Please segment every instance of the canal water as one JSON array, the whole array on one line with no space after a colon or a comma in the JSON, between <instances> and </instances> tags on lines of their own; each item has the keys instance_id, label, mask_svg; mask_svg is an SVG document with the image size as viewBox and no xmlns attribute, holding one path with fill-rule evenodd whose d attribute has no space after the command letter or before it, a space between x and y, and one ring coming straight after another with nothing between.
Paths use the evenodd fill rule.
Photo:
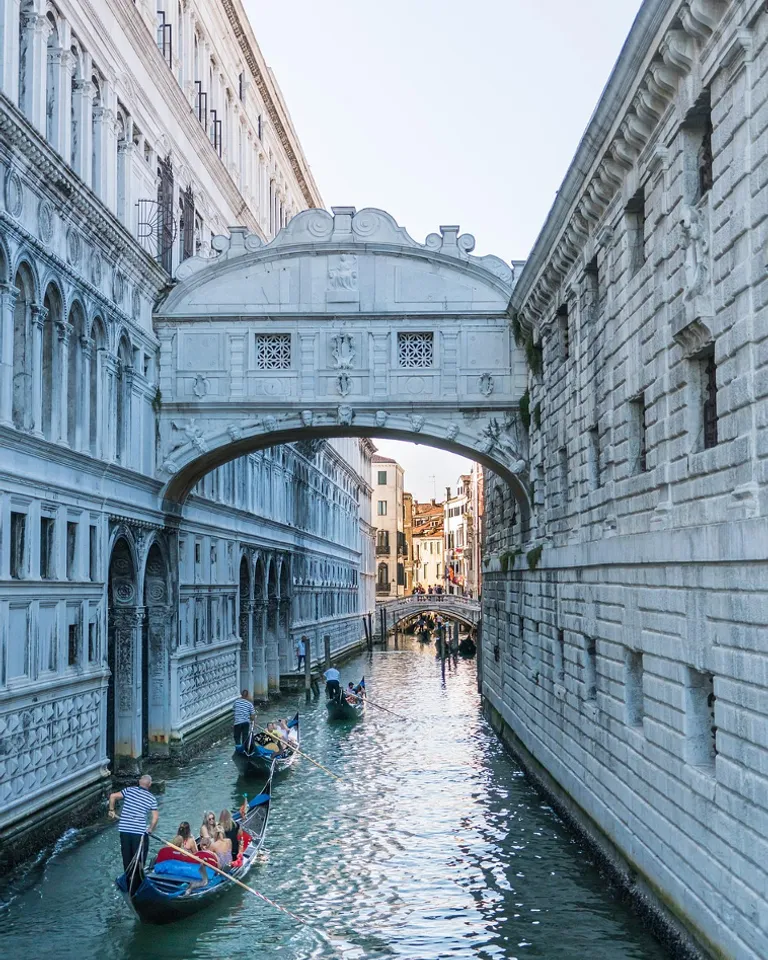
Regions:
<instances>
[{"instance_id":1,"label":"canal water","mask_svg":"<svg viewBox=\"0 0 768 960\"><path fill-rule=\"evenodd\" d=\"M314 960L384 958L411 960L545 958L549 960L662 960L666 953L608 886L582 847L528 782L481 716L474 661L459 661L442 675L433 648L405 639L399 648L365 654L343 667L343 678L357 681L364 673L370 697L411 719L404 721L371 706L356 727L329 726L323 701L306 706L302 697L280 702L283 717L301 709L302 748L345 780L341 784L302 759L276 783L264 854L247 878L249 884L307 921L306 927L239 889L189 920L166 927L141 926L111 883L120 870L117 830L103 825L65 834L57 845L3 886L0 914L0 955L11 960L139 960L189 960L195 958ZM227 739L187 765L155 771L167 781L160 802L159 835L169 838L182 818L198 827L204 810L240 804L244 791L253 797L260 784L238 778Z\"/></svg>"}]
</instances>

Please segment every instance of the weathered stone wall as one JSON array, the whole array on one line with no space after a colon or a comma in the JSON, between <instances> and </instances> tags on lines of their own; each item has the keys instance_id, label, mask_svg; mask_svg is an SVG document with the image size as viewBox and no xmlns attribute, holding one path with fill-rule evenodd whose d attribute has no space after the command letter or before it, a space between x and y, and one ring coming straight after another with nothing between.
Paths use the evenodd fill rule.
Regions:
<instances>
[{"instance_id":1,"label":"weathered stone wall","mask_svg":"<svg viewBox=\"0 0 768 960\"><path fill-rule=\"evenodd\" d=\"M646 2L513 297L513 324L530 357L530 460L535 514L532 527L522 532L504 485L489 477L483 623L483 694L507 725L508 737L547 771L589 829L618 854L637 881L713 955L752 960L768 956L765 837L768 820L768 490L768 312L766 308L768 19L763 3ZM707 130L711 120L711 169L707 170Z\"/></svg>"}]
</instances>

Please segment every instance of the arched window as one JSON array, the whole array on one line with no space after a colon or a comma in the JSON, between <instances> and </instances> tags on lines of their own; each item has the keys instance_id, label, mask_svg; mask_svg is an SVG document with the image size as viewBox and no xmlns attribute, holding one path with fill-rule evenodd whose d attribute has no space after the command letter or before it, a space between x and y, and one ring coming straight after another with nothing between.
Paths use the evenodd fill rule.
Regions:
<instances>
[{"instance_id":1,"label":"arched window","mask_svg":"<svg viewBox=\"0 0 768 960\"><path fill-rule=\"evenodd\" d=\"M96 75L92 75L93 93L91 112L91 127L92 139L91 162L91 187L98 196L103 197L102 150L102 88L101 79Z\"/></svg>"},{"instance_id":2,"label":"arched window","mask_svg":"<svg viewBox=\"0 0 768 960\"><path fill-rule=\"evenodd\" d=\"M13 425L20 430L26 430L32 427L31 417L32 413L32 353L31 308L34 301L34 285L31 269L24 263L18 269L14 283L19 292L14 310L13 363L12 414Z\"/></svg>"},{"instance_id":3,"label":"arched window","mask_svg":"<svg viewBox=\"0 0 768 960\"><path fill-rule=\"evenodd\" d=\"M44 299L44 307L47 312L43 325L42 350L42 371L40 372L42 380L42 431L45 438L52 441L58 440L57 419L59 412L54 395L58 381L57 326L63 321L61 297L52 283L47 289Z\"/></svg>"},{"instance_id":4,"label":"arched window","mask_svg":"<svg viewBox=\"0 0 768 960\"><path fill-rule=\"evenodd\" d=\"M82 88L83 84L81 56L78 46L73 44L71 48L72 60L72 94L70 104L70 163L74 171L82 176L81 163L82 131Z\"/></svg>"},{"instance_id":5,"label":"arched window","mask_svg":"<svg viewBox=\"0 0 768 960\"><path fill-rule=\"evenodd\" d=\"M103 408L103 359L106 346L106 336L104 328L100 320L96 319L93 324L92 333L92 351L89 376L89 398L90 418L88 438L91 455L95 457L99 456L101 451L100 432L100 412Z\"/></svg>"},{"instance_id":6,"label":"arched window","mask_svg":"<svg viewBox=\"0 0 768 960\"><path fill-rule=\"evenodd\" d=\"M118 359L115 388L116 402L116 435L115 456L119 463L126 464L128 457L127 442L130 411L130 400L128 371L131 364L131 351L127 338L122 337L118 350Z\"/></svg>"},{"instance_id":7,"label":"arched window","mask_svg":"<svg viewBox=\"0 0 768 960\"><path fill-rule=\"evenodd\" d=\"M128 142L128 123L126 114L122 109L118 109L117 118L117 156L116 187L116 212L118 219L127 226L127 179L126 146Z\"/></svg>"},{"instance_id":8,"label":"arched window","mask_svg":"<svg viewBox=\"0 0 768 960\"><path fill-rule=\"evenodd\" d=\"M377 570L377 589L389 588L389 573L388 564L384 563L379 563Z\"/></svg>"}]
</instances>

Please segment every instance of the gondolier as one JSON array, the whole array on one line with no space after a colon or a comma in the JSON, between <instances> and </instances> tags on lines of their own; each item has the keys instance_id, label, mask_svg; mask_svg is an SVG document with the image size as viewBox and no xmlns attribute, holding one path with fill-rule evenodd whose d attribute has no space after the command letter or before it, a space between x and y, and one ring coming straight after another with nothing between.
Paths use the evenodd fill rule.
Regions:
<instances>
[{"instance_id":1,"label":"gondolier","mask_svg":"<svg viewBox=\"0 0 768 960\"><path fill-rule=\"evenodd\" d=\"M255 718L255 711L247 689L241 690L241 696L236 699L233 706L233 729L234 741L236 746L243 744L247 741L251 723Z\"/></svg>"},{"instance_id":2,"label":"gondolier","mask_svg":"<svg viewBox=\"0 0 768 960\"><path fill-rule=\"evenodd\" d=\"M122 807L118 825L124 870L128 871L138 851L143 865L146 861L149 843L143 839L146 835L152 833L159 819L159 814L157 800L149 789L153 779L148 775L143 775L136 786L130 786L109 795L109 818L116 819L115 805L117 800L122 800ZM147 826L147 813L151 813L151 823Z\"/></svg>"},{"instance_id":3,"label":"gondolier","mask_svg":"<svg viewBox=\"0 0 768 960\"><path fill-rule=\"evenodd\" d=\"M340 674L338 670L331 666L325 671L324 676L326 680L326 695L329 700L339 700L341 696L340 683Z\"/></svg>"}]
</instances>

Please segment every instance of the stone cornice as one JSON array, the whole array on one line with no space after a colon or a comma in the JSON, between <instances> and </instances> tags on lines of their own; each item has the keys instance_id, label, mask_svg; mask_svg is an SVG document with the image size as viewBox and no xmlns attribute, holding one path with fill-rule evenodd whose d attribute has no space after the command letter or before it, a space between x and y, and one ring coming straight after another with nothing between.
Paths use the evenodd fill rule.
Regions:
<instances>
[{"instance_id":1,"label":"stone cornice","mask_svg":"<svg viewBox=\"0 0 768 960\"><path fill-rule=\"evenodd\" d=\"M308 207L312 208L322 206L320 195L309 168L303 160L303 154L295 132L288 118L284 116L285 109L280 101L279 94L274 89L251 29L250 24L239 0L220 0L262 98L274 130L287 156Z\"/></svg>"},{"instance_id":2,"label":"stone cornice","mask_svg":"<svg viewBox=\"0 0 768 960\"><path fill-rule=\"evenodd\" d=\"M695 65L733 0L645 0L589 123L542 230L512 294L509 308L528 327L546 310L553 295L578 257L589 235L601 226L601 221L660 124L683 79Z\"/></svg>"}]
</instances>

